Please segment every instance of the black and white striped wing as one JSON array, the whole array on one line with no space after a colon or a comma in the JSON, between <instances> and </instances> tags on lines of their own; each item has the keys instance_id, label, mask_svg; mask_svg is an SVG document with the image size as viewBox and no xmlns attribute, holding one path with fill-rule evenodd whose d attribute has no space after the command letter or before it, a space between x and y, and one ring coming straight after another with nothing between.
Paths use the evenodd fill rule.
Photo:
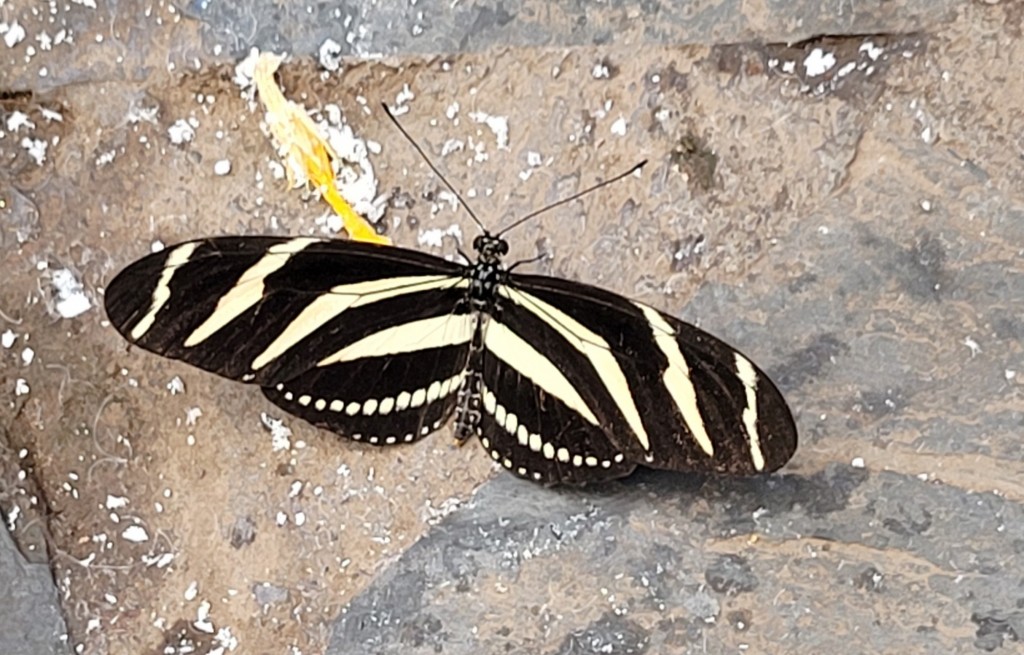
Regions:
<instances>
[{"instance_id":1,"label":"black and white striped wing","mask_svg":"<svg viewBox=\"0 0 1024 655\"><path fill-rule=\"evenodd\" d=\"M636 466L608 437L605 429L575 389L583 380L573 378L572 371L561 372L558 365L560 357L541 347L558 344L525 339L523 333L534 337L544 333L533 330L517 333L498 318L492 317L484 327L484 347L480 355L479 376L480 420L477 432L481 443L493 460L519 477L547 484L585 484L620 478L630 473Z\"/></svg>"},{"instance_id":2,"label":"black and white striped wing","mask_svg":"<svg viewBox=\"0 0 1024 655\"><path fill-rule=\"evenodd\" d=\"M461 266L423 253L356 242L307 238L221 237L183 243L139 260L122 271L106 288L105 303L110 321L126 339L144 348L235 380L260 385L268 398L286 411L340 434L373 443L412 441L439 427L452 412L465 371L476 318L461 308L467 284Z\"/></svg>"},{"instance_id":3,"label":"black and white striped wing","mask_svg":"<svg viewBox=\"0 0 1024 655\"><path fill-rule=\"evenodd\" d=\"M788 407L776 387L748 358L711 335L652 308L594 287L550 277L515 275L499 291L499 312L486 328L486 351L507 364L491 375L495 407L503 406L506 425L511 410L521 422L554 409L560 419L540 419L540 456L550 464L543 465L534 448L517 459L510 457L511 468L540 468L545 479L558 475L564 481L602 479L601 468L614 472L617 464L684 471L750 474L774 471L787 462L796 449L796 429ZM507 359L502 353L515 351L528 340L532 354ZM545 443L567 448L567 452L556 450L554 459L543 451ZM566 464L581 470L579 474L568 474ZM574 434L564 435L559 429L570 425ZM498 424L501 417L497 410L491 417ZM490 449L504 452L491 441ZM608 443L599 446L600 434Z\"/></svg>"}]
</instances>

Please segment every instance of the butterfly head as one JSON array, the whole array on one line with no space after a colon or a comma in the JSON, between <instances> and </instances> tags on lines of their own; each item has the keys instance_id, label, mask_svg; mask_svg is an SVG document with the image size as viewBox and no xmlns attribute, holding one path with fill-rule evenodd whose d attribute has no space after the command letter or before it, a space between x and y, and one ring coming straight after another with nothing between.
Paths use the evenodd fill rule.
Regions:
<instances>
[{"instance_id":1,"label":"butterfly head","mask_svg":"<svg viewBox=\"0 0 1024 655\"><path fill-rule=\"evenodd\" d=\"M481 263L494 264L500 263L502 258L508 253L508 243L501 237L485 233L481 235L476 236L473 243L473 248L479 255L479 260Z\"/></svg>"}]
</instances>

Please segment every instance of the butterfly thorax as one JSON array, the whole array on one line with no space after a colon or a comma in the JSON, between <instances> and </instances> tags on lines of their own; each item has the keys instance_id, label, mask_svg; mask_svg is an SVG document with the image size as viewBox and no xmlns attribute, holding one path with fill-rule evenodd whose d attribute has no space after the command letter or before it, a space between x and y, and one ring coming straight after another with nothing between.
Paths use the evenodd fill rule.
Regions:
<instances>
[{"instance_id":1,"label":"butterfly thorax","mask_svg":"<svg viewBox=\"0 0 1024 655\"><path fill-rule=\"evenodd\" d=\"M508 244L504 239L488 234L476 236L473 243L474 250L478 253L478 260L467 269L466 274L470 281L470 286L468 295L471 307L477 311L491 314L495 313L498 298L497 291L498 285L504 282L507 277L507 272L502 261L503 256L508 253Z\"/></svg>"}]
</instances>

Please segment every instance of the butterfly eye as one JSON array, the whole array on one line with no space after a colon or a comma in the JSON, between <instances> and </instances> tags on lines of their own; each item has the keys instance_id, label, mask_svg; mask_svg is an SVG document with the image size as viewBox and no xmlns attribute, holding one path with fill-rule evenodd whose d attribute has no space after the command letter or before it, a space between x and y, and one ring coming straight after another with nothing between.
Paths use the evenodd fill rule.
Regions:
<instances>
[{"instance_id":1,"label":"butterfly eye","mask_svg":"<svg viewBox=\"0 0 1024 655\"><path fill-rule=\"evenodd\" d=\"M499 240L498 250L499 254L504 255L508 253L509 247L507 242L503 240Z\"/></svg>"},{"instance_id":2,"label":"butterfly eye","mask_svg":"<svg viewBox=\"0 0 1024 655\"><path fill-rule=\"evenodd\" d=\"M483 246L484 238L483 240L483 235L477 235L473 241L473 249L478 252L482 250Z\"/></svg>"}]
</instances>

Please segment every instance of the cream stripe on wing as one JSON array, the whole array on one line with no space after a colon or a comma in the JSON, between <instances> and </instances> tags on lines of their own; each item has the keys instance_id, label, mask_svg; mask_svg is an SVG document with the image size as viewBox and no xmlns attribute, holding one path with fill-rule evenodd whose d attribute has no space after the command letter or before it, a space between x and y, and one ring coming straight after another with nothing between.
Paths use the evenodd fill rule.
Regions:
<instances>
[{"instance_id":1,"label":"cream stripe on wing","mask_svg":"<svg viewBox=\"0 0 1024 655\"><path fill-rule=\"evenodd\" d=\"M600 425L598 420L570 382L552 362L510 329L492 317L487 324L484 345L489 352L509 366L558 399L593 425Z\"/></svg>"},{"instance_id":2,"label":"cream stripe on wing","mask_svg":"<svg viewBox=\"0 0 1024 655\"><path fill-rule=\"evenodd\" d=\"M215 308L208 318L190 334L183 344L186 347L193 347L200 344L260 301L264 295L264 282L267 277L283 267L295 254L300 252L310 245L323 241L319 239L303 237L293 239L271 246L261 258L243 274L233 287L219 299Z\"/></svg>"},{"instance_id":3,"label":"cream stripe on wing","mask_svg":"<svg viewBox=\"0 0 1024 655\"><path fill-rule=\"evenodd\" d=\"M198 245L196 242L182 244L169 253L164 265L160 278L152 294L150 309L142 319L131 329L131 338L136 341L143 337L151 328L157 315L170 297L169 285L178 268L188 262Z\"/></svg>"},{"instance_id":4,"label":"cream stripe on wing","mask_svg":"<svg viewBox=\"0 0 1024 655\"><path fill-rule=\"evenodd\" d=\"M657 310L640 303L634 303L643 313L651 328L655 342L667 359L668 365L663 374L663 383L679 410L688 429L702 450L710 457L714 456L713 444L707 433L705 424L701 414L695 389L690 376L690 368L680 348L675 331Z\"/></svg>"},{"instance_id":5,"label":"cream stripe on wing","mask_svg":"<svg viewBox=\"0 0 1024 655\"><path fill-rule=\"evenodd\" d=\"M750 361L737 352L735 356L736 371L745 388L746 404L742 415L742 419L749 443L752 462L757 471L763 471L765 464L764 456L761 449L757 423L758 414L757 405L757 393L758 375Z\"/></svg>"},{"instance_id":6,"label":"cream stripe on wing","mask_svg":"<svg viewBox=\"0 0 1024 655\"><path fill-rule=\"evenodd\" d=\"M435 289L468 287L468 280L456 279L446 275L415 276L384 278L334 287L318 296L298 314L266 349L254 359L251 365L252 370L259 370L280 356L315 331L347 310L355 307L362 306L397 296Z\"/></svg>"},{"instance_id":7,"label":"cream stripe on wing","mask_svg":"<svg viewBox=\"0 0 1024 655\"><path fill-rule=\"evenodd\" d=\"M601 381L625 418L637 439L646 451L650 451L650 442L636 406L628 383L624 374L607 343L603 338L557 308L532 295L507 286L501 286L500 293L531 312L560 334L591 362Z\"/></svg>"},{"instance_id":8,"label":"cream stripe on wing","mask_svg":"<svg viewBox=\"0 0 1024 655\"><path fill-rule=\"evenodd\" d=\"M317 366L321 367L336 363L356 360L364 358L377 357L415 352L432 348L466 344L472 338L477 318L473 313L438 316L405 323L390 327L369 335L351 344L318 362Z\"/></svg>"}]
</instances>

